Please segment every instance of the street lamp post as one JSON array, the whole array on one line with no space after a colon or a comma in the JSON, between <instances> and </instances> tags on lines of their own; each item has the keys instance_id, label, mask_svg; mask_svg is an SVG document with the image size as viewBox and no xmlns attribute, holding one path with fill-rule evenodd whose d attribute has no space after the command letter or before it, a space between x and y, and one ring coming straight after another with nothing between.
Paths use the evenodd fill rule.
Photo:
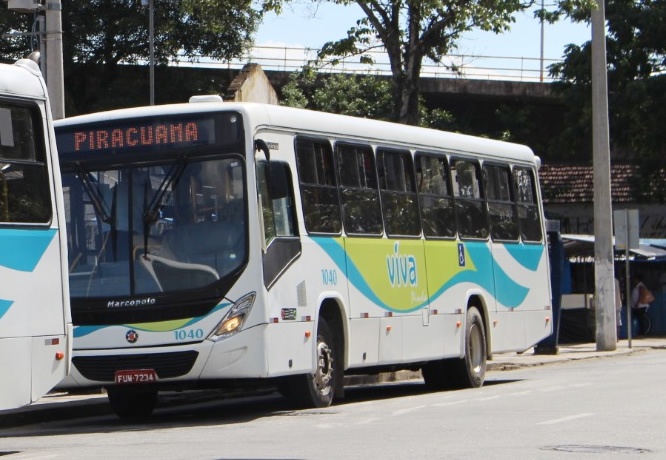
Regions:
<instances>
[{"instance_id":1,"label":"street lamp post","mask_svg":"<svg viewBox=\"0 0 666 460\"><path fill-rule=\"evenodd\" d=\"M150 104L151 106L155 104L154 85L154 16L154 0L141 0L142 7L147 7L149 11L149 52L150 54L149 59L150 91Z\"/></svg>"},{"instance_id":2,"label":"street lamp post","mask_svg":"<svg viewBox=\"0 0 666 460\"><path fill-rule=\"evenodd\" d=\"M541 6L542 14L540 22L540 82L544 82L544 38L545 34L543 13L544 7L544 0L541 0Z\"/></svg>"}]
</instances>

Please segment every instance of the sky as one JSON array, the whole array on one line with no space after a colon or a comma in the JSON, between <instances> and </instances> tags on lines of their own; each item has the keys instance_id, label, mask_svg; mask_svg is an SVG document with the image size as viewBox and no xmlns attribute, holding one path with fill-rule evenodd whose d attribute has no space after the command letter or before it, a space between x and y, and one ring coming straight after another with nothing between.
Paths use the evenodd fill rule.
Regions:
<instances>
[{"instance_id":1,"label":"sky","mask_svg":"<svg viewBox=\"0 0 666 460\"><path fill-rule=\"evenodd\" d=\"M284 56L294 56L290 49L304 48L319 49L324 43L345 37L347 31L363 14L357 5L342 6L327 2L315 4L306 0L298 0L288 5L280 15L270 14L266 16L256 35L255 44L257 48L265 47L286 48L282 52ZM461 61L482 74L502 73L501 69L510 68L518 70L528 68L528 78L538 77L538 73L530 76L529 72L539 71L541 67L541 27L539 21L533 17L533 12L529 11L518 15L510 31L500 35L476 31L465 34L459 43L455 55L475 56L475 58L458 57ZM571 23L567 19L553 25L544 24L543 56L545 67L563 57L565 46L571 43L579 45L591 39L591 30L587 25ZM496 59L478 58L478 56L502 57L511 59ZM259 55L265 51L255 51ZM281 52L276 50L272 54Z\"/></svg>"}]
</instances>

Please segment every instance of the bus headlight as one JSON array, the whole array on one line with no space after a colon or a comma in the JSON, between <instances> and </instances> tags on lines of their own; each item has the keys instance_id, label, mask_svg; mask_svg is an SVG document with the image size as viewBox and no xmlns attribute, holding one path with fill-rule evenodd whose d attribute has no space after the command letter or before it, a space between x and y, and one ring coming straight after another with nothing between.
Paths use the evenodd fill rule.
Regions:
<instances>
[{"instance_id":1,"label":"bus headlight","mask_svg":"<svg viewBox=\"0 0 666 460\"><path fill-rule=\"evenodd\" d=\"M235 302L223 319L216 328L209 338L215 341L226 338L241 331L244 323L254 303L257 294L253 292L244 296Z\"/></svg>"}]
</instances>

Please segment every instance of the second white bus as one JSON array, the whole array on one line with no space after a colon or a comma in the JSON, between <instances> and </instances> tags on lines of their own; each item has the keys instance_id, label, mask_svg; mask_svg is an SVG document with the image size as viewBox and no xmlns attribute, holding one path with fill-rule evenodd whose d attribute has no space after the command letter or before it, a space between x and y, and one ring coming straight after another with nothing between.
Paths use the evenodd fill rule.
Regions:
<instances>
[{"instance_id":1,"label":"second white bus","mask_svg":"<svg viewBox=\"0 0 666 460\"><path fill-rule=\"evenodd\" d=\"M482 386L488 358L499 352L525 350L552 333L548 256L537 174L538 158L525 146L400 125L269 105L242 103L205 102L121 110L76 117L56 123L68 216L71 298L75 330L73 372L63 386L105 386L114 411L123 418L150 415L160 389L208 387L229 383L268 382L303 406L326 406L343 394L343 375L401 369L422 369L426 383L434 388Z\"/></svg>"},{"instance_id":2,"label":"second white bus","mask_svg":"<svg viewBox=\"0 0 666 460\"><path fill-rule=\"evenodd\" d=\"M59 167L49 101L44 80L36 63L23 58L12 65L0 63L0 410L14 408L32 403L43 396L65 377L70 367L72 326L69 305L67 253L64 212Z\"/></svg>"}]
</instances>

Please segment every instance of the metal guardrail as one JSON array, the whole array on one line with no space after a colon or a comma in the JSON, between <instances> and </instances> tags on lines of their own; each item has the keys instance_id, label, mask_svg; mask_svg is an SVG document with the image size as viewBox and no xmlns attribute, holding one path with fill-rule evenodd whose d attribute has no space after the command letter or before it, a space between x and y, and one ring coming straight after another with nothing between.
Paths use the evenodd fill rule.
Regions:
<instances>
[{"instance_id":1,"label":"metal guardrail","mask_svg":"<svg viewBox=\"0 0 666 460\"><path fill-rule=\"evenodd\" d=\"M458 54L444 56L443 63L425 62L420 73L422 78L450 78L496 80L528 82L553 82L548 73L548 67L562 60L523 57ZM307 48L268 46L255 46L241 58L228 61L215 60L205 57L199 57L192 62L182 55L173 63L174 65L233 69L240 68L249 63L259 64L264 70L283 71L291 72L300 70L303 66L316 60L319 50ZM361 63L359 57L340 58L335 65L329 62L318 67L321 72L379 75L391 75L390 66L386 53L379 51L370 51L364 54L372 57L374 64Z\"/></svg>"}]
</instances>

